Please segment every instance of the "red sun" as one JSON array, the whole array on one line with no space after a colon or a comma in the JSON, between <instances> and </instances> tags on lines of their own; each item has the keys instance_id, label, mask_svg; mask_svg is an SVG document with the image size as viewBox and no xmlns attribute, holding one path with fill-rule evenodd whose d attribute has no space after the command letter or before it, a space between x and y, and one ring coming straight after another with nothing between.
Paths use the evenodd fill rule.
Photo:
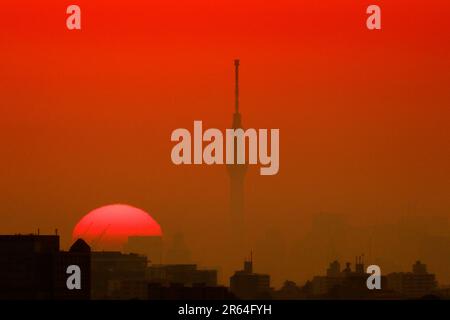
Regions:
<instances>
[{"instance_id":1,"label":"red sun","mask_svg":"<svg viewBox=\"0 0 450 320\"><path fill-rule=\"evenodd\" d=\"M128 236L162 236L162 230L158 223L146 212L140 209L127 205L117 204L100 207L90 212L86 215L78 222L73 231L73 240L80 238L84 239L91 247L94 250L98 251L105 250L114 250L121 251L128 240Z\"/></svg>"}]
</instances>

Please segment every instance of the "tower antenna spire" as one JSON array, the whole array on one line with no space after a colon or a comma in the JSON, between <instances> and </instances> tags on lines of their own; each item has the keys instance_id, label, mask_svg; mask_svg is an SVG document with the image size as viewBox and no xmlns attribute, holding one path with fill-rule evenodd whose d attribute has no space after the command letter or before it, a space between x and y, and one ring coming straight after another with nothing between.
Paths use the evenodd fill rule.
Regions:
<instances>
[{"instance_id":1,"label":"tower antenna spire","mask_svg":"<svg viewBox=\"0 0 450 320\"><path fill-rule=\"evenodd\" d=\"M244 248L245 231L244 220L244 183L247 166L246 164L237 164L237 155L238 153L237 148L238 144L236 136L234 139L234 154L235 160L234 164L227 165L227 169L230 176L230 203L231 223L230 225L233 232L233 243L232 247L237 249L235 253L243 254L242 248ZM241 115L239 111L239 68L240 62L239 58L234 60L235 74L235 111L232 120L232 129L242 129ZM247 258L248 252L244 254Z\"/></svg>"},{"instance_id":2,"label":"tower antenna spire","mask_svg":"<svg viewBox=\"0 0 450 320\"><path fill-rule=\"evenodd\" d=\"M235 69L235 113L239 113L239 69L240 61L241 60L237 59L234 61Z\"/></svg>"}]
</instances>

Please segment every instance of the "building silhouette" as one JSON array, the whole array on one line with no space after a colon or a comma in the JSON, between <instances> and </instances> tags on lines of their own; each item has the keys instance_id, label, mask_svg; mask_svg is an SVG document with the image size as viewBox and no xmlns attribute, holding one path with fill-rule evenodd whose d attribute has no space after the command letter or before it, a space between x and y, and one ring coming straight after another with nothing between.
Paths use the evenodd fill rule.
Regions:
<instances>
[{"instance_id":1,"label":"building silhouette","mask_svg":"<svg viewBox=\"0 0 450 320\"><path fill-rule=\"evenodd\" d=\"M427 266L419 261L416 261L412 268L412 272L400 272L392 273L387 275L387 280L388 288L403 295L404 297L409 298L419 298L431 293L437 289L437 283L436 278L434 274L428 273Z\"/></svg>"},{"instance_id":2,"label":"building silhouette","mask_svg":"<svg viewBox=\"0 0 450 320\"><path fill-rule=\"evenodd\" d=\"M101 255L102 264L100 268L98 264L99 258L97 257L93 260L97 265L94 269L94 275L98 277L93 285L93 298L98 299L104 299L127 300L135 299L144 300L149 299L149 295L159 300L169 299L173 296L196 295L211 293L213 297L219 295L222 289L213 289L217 287L217 270L199 270L195 264L163 265L158 264L149 266L145 266L145 262L144 257L136 255L119 255L111 253ZM193 291L189 288L198 288Z\"/></svg>"},{"instance_id":3,"label":"building silhouette","mask_svg":"<svg viewBox=\"0 0 450 320\"><path fill-rule=\"evenodd\" d=\"M0 299L25 299L29 300L42 299L81 299L85 300L90 298L90 247L81 239L77 240L68 251L60 251L59 235L31 235L0 235ZM66 283L69 276L66 271L70 265L76 265L80 267L81 273L81 289L68 290Z\"/></svg>"},{"instance_id":4,"label":"building silhouette","mask_svg":"<svg viewBox=\"0 0 450 320\"><path fill-rule=\"evenodd\" d=\"M146 256L116 252L91 252L90 246L82 239L76 240L68 251L60 251L59 235L6 235L0 236L0 299L17 300L79 299L86 300L90 299L195 300L269 299L449 299L450 289L446 287L438 287L435 275L428 272L426 265L418 261L412 267L412 272L394 272L381 277L381 290L371 290L367 288L367 280L369 276L366 272L363 256L356 257L354 268L347 262L343 268L337 259L330 263L324 276L316 276L301 287L291 281L286 281L279 290L273 290L270 286L271 279L269 275L255 273L253 269L253 259L245 260L243 269L235 272L230 278L230 287L219 286L217 282L217 270L209 269L199 269L196 264L149 264ZM81 289L67 289L67 267L75 264L81 268Z\"/></svg>"},{"instance_id":5,"label":"building silhouette","mask_svg":"<svg viewBox=\"0 0 450 320\"><path fill-rule=\"evenodd\" d=\"M233 238L235 242L234 247L241 247L243 243L245 230L244 217L244 181L247 168L247 164L237 164L237 138L234 139L234 164L228 164L227 167L228 173L230 177L230 203L231 223L231 227L234 233ZM239 72L240 60L234 60L235 70L235 111L233 116L232 129L238 129L242 128L242 119L239 108Z\"/></svg>"},{"instance_id":6,"label":"building silhouette","mask_svg":"<svg viewBox=\"0 0 450 320\"><path fill-rule=\"evenodd\" d=\"M180 284L186 286L203 285L212 287L217 286L217 270L208 269L202 270L197 268L197 265L193 264L171 264L169 265L152 265L147 268L146 281L153 283L157 283L166 285L173 284Z\"/></svg>"},{"instance_id":7,"label":"building silhouette","mask_svg":"<svg viewBox=\"0 0 450 320\"><path fill-rule=\"evenodd\" d=\"M91 293L91 285L92 281L91 274L91 247L82 239L77 239L72 245L68 251L61 251L56 255L54 276L55 282L55 298L64 300L75 299L84 299L82 300L90 299ZM80 267L81 273L81 290L68 290L66 283L68 276L66 272L68 265L76 265Z\"/></svg>"},{"instance_id":8,"label":"building silhouette","mask_svg":"<svg viewBox=\"0 0 450 320\"><path fill-rule=\"evenodd\" d=\"M244 260L244 269L236 272L230 278L230 290L237 298L242 299L267 299L271 298L270 276L265 274L258 274L253 272L253 261L251 256L250 260Z\"/></svg>"},{"instance_id":9,"label":"building silhouette","mask_svg":"<svg viewBox=\"0 0 450 320\"><path fill-rule=\"evenodd\" d=\"M191 253L185 241L182 233L176 233L173 237L172 243L168 249L164 259L164 263L169 264L187 264L191 263Z\"/></svg>"},{"instance_id":10,"label":"building silhouette","mask_svg":"<svg viewBox=\"0 0 450 320\"><path fill-rule=\"evenodd\" d=\"M347 262L342 270L340 263L336 260L330 263L325 276L315 276L311 282L309 296L314 298L329 299L398 299L400 296L391 291L387 290L387 279L385 276L381 276L381 290L369 290L367 286L367 280L370 275L366 273L363 256L358 256L355 260L354 271L352 268L351 263Z\"/></svg>"},{"instance_id":11,"label":"building silhouette","mask_svg":"<svg viewBox=\"0 0 450 320\"><path fill-rule=\"evenodd\" d=\"M334 288L340 285L344 282L344 276L351 274L350 263L347 263L346 268L341 272L341 267L339 262L336 260L330 263L325 276L315 276L312 281L312 296L319 296L328 294Z\"/></svg>"},{"instance_id":12,"label":"building silhouette","mask_svg":"<svg viewBox=\"0 0 450 320\"><path fill-rule=\"evenodd\" d=\"M286 280L282 286L279 290L275 290L272 294L272 298L276 300L300 300L307 299L310 291L309 284L311 283L308 283L303 286L298 286L295 282Z\"/></svg>"},{"instance_id":13,"label":"building silhouette","mask_svg":"<svg viewBox=\"0 0 450 320\"><path fill-rule=\"evenodd\" d=\"M134 283L136 287L140 281L144 281L147 267L147 257L136 254L124 254L120 252L108 251L102 252L92 252L91 264L92 284L92 299L114 299L118 297L122 282L125 284L131 285Z\"/></svg>"},{"instance_id":14,"label":"building silhouette","mask_svg":"<svg viewBox=\"0 0 450 320\"><path fill-rule=\"evenodd\" d=\"M149 262L156 263L162 263L163 248L162 241L162 236L129 236L127 242L124 247L124 253L133 253L146 256Z\"/></svg>"},{"instance_id":15,"label":"building silhouette","mask_svg":"<svg viewBox=\"0 0 450 320\"><path fill-rule=\"evenodd\" d=\"M145 280L131 279L113 279L108 281L108 285L107 294L108 295L107 299L116 300L148 300L148 284Z\"/></svg>"},{"instance_id":16,"label":"building silhouette","mask_svg":"<svg viewBox=\"0 0 450 320\"><path fill-rule=\"evenodd\" d=\"M209 286L203 285L185 286L181 284L176 284L164 285L156 283L150 283L148 286L148 299L151 300L217 300L235 300L235 296L224 286Z\"/></svg>"}]
</instances>

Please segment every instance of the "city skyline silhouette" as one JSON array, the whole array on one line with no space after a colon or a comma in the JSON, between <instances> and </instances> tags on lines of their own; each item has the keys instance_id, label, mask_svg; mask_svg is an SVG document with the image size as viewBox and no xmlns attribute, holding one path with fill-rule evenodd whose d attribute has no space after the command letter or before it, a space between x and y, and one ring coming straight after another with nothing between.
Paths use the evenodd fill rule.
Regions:
<instances>
[{"instance_id":1,"label":"city skyline silhouette","mask_svg":"<svg viewBox=\"0 0 450 320\"><path fill-rule=\"evenodd\" d=\"M77 239L68 251L60 250L59 235L49 235L33 234L23 235L0 235L0 255L2 263L0 269L0 299L95 300L253 300L257 299L268 300L348 299L359 300L450 299L450 291L448 286L440 285L434 273L428 271L427 265L417 260L408 272L398 271L378 275L380 278L378 287L371 289L368 284L371 274L368 270L364 255L356 256L354 265L350 262L345 262L345 269L338 260L330 262L326 272L315 275L302 285L286 279L281 287L275 287L271 281L271 275L257 272L254 268L253 251L243 263L243 268L235 271L229 279L229 285L218 283L218 269L200 267L193 263L163 263L151 261L152 253L144 255L131 252L91 250L90 246L81 238ZM75 290L69 287L66 270L74 266L80 270L80 286Z\"/></svg>"},{"instance_id":2,"label":"city skyline silhouette","mask_svg":"<svg viewBox=\"0 0 450 320\"><path fill-rule=\"evenodd\" d=\"M47 0L23 5L11 2L2 4L0 55L1 116L0 121L0 235L37 233L50 234L59 229L61 249L68 253L73 243L72 230L84 215L103 205L121 203L145 210L160 224L164 232L161 264L169 251L173 263L195 264L218 270L218 282L226 285L253 249L255 273L270 276L270 284L281 289L287 280L286 291L305 294L304 283L324 274L330 263L338 259L343 267L357 255L365 254L366 262L380 265L383 273L408 272L419 259L443 286L450 284L450 165L449 96L450 45L446 40L450 29L450 22L442 17L450 5L440 0L425 8L405 0L383 3L383 29L372 33L365 26L367 4L363 1L324 4L314 1L257 2L253 0L212 3L205 0L169 5L164 0L116 2L107 9L96 1L83 4L83 28L79 32L66 30L64 5ZM189 125L199 118L209 127L226 129L234 125L255 128L280 128L281 165L278 175L263 177L254 166L238 170L220 166L175 166L170 160L172 130ZM135 238L131 248L139 247L149 239ZM239 79L232 62L240 58Z\"/></svg>"}]
</instances>

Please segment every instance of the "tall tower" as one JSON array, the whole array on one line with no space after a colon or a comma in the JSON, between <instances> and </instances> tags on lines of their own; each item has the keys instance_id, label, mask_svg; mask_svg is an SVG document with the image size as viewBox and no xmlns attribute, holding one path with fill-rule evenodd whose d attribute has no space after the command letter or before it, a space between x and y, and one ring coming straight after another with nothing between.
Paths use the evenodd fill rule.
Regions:
<instances>
[{"instance_id":1,"label":"tall tower","mask_svg":"<svg viewBox=\"0 0 450 320\"><path fill-rule=\"evenodd\" d=\"M245 230L244 223L244 180L247 169L247 164L237 164L237 140L235 137L234 146L234 164L226 166L230 177L230 200L231 222L231 226L234 233L233 235L236 245L242 245L244 240L244 234ZM239 111L239 67L240 63L239 59L234 61L235 69L235 111L233 115L233 119L232 128L235 129L242 128L241 115Z\"/></svg>"}]
</instances>

